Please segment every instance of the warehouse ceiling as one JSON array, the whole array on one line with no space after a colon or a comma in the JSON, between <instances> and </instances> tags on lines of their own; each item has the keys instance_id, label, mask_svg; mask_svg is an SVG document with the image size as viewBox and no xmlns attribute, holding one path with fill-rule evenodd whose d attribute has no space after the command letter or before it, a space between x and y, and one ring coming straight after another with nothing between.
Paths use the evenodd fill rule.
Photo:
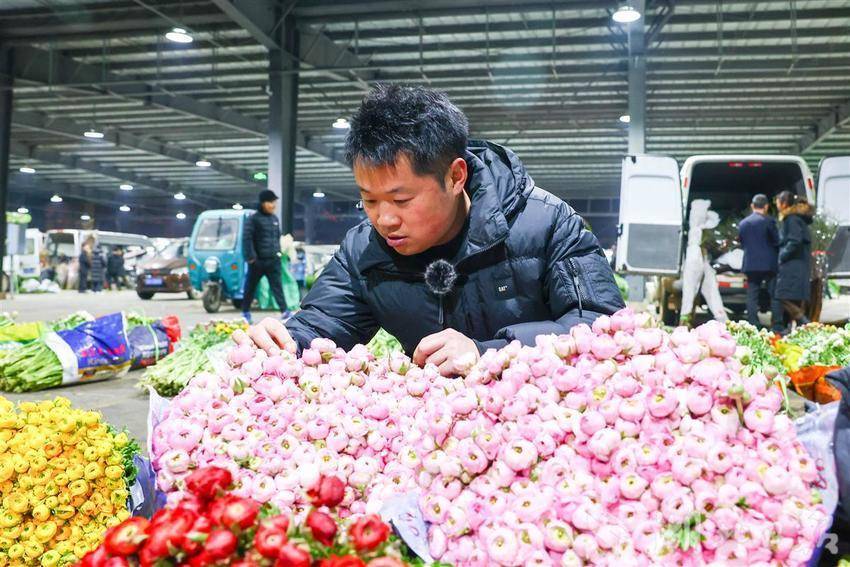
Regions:
<instances>
[{"instance_id":1,"label":"warehouse ceiling","mask_svg":"<svg viewBox=\"0 0 850 567\"><path fill-rule=\"evenodd\" d=\"M351 115L367 88L379 80L418 83L445 90L469 115L473 135L510 146L524 160L538 184L566 197L618 194L620 160L627 150L627 126L618 118L627 113L628 46L624 28L610 19L618 3L601 0L438 0L422 1L299 0L1 0L0 41L15 46L12 184L48 197L58 191L101 203L116 198L120 183L134 185L133 199L153 206L179 192L206 206L253 201L267 167L268 49L245 7L273 6L295 17L300 35L296 181L300 198L317 190L341 199L357 199L353 178L340 157L345 131L331 127L334 120ZM850 0L674 0L648 2L647 153L669 154L680 160L695 153L803 153L814 170L822 156L850 152ZM182 45L165 38L166 32L179 25L194 38ZM89 128L104 132L103 140L85 138L82 133ZM37 169L35 174L18 173L25 166Z\"/></svg>"}]
</instances>

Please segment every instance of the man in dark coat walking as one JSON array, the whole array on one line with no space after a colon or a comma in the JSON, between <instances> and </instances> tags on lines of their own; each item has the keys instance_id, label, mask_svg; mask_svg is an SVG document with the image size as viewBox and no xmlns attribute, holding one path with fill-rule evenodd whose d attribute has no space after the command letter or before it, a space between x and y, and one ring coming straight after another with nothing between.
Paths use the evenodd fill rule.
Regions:
<instances>
[{"instance_id":1,"label":"man in dark coat walking","mask_svg":"<svg viewBox=\"0 0 850 567\"><path fill-rule=\"evenodd\" d=\"M753 326L759 326L758 314L759 298L762 285L766 285L770 300L773 328L782 328L782 305L775 296L775 283L779 237L775 220L768 215L769 201L766 195L758 194L753 197L751 204L752 214L742 220L739 226L739 238L744 251L742 271L747 276L747 319Z\"/></svg>"},{"instance_id":2,"label":"man in dark coat walking","mask_svg":"<svg viewBox=\"0 0 850 567\"><path fill-rule=\"evenodd\" d=\"M776 295L792 320L805 325L810 320L805 316L806 302L810 300L811 286L811 231L809 227L813 222L814 212L812 206L802 197L791 191L783 191L776 198L777 207L780 213L781 224L779 234L780 238L778 260L779 265L776 288Z\"/></svg>"},{"instance_id":3,"label":"man in dark coat walking","mask_svg":"<svg viewBox=\"0 0 850 567\"><path fill-rule=\"evenodd\" d=\"M566 333L573 325L592 322L601 314L610 314L624 306L612 272L595 236L585 228L580 216L562 200L536 186L520 160L511 150L495 144L468 140L467 117L441 93L420 87L381 85L367 95L352 119L345 146L368 219L348 232L336 254L303 301L303 309L285 324L267 320L234 338L239 342L251 341L268 350L307 348L313 338L328 337L345 349L368 341L381 326L396 336L417 364L435 363L444 375L459 375L488 348L501 348L513 340L532 345L537 334Z\"/></svg>"},{"instance_id":4,"label":"man in dark coat walking","mask_svg":"<svg viewBox=\"0 0 850 567\"><path fill-rule=\"evenodd\" d=\"M279 221L275 213L277 196L272 190L263 190L259 196L258 210L246 220L243 229L243 252L248 264L242 307L244 318L250 323L252 318L250 313L257 285L262 277L266 277L271 291L281 311L283 320L289 317L282 287L280 233Z\"/></svg>"}]
</instances>

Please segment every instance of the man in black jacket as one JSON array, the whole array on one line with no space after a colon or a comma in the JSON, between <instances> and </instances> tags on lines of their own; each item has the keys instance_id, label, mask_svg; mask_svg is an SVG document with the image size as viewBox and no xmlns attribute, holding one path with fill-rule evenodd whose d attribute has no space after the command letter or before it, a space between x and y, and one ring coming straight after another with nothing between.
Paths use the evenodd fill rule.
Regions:
<instances>
[{"instance_id":1,"label":"man in black jacket","mask_svg":"<svg viewBox=\"0 0 850 567\"><path fill-rule=\"evenodd\" d=\"M610 267L594 235L584 228L582 220L565 202L536 186L515 153L496 144L468 140L467 117L443 94L420 87L381 85L367 95L352 119L345 146L368 220L350 230L333 258L302 303L303 309L284 325L268 320L234 337L239 343L251 340L266 350L306 348L315 337L327 337L346 349L369 340L381 326L397 337L417 364L434 363L444 375L457 375L488 348L501 348L513 339L532 345L537 334L564 333L576 324L593 322L600 314L610 314L624 306Z\"/></svg>"},{"instance_id":2,"label":"man in black jacket","mask_svg":"<svg viewBox=\"0 0 850 567\"><path fill-rule=\"evenodd\" d=\"M263 190L259 196L259 204L257 212L250 216L244 224L243 233L243 250L248 266L242 306L244 318L250 323L251 319L250 311L257 285L262 277L266 277L271 291L281 311L284 320L289 317L282 287L280 235L279 221L275 213L277 197L272 190Z\"/></svg>"}]
</instances>

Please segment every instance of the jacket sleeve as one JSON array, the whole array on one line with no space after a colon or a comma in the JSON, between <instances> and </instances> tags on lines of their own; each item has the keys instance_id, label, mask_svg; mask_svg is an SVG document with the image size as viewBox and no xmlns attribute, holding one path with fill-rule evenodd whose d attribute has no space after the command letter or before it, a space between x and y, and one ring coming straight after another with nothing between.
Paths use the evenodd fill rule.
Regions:
<instances>
[{"instance_id":1,"label":"jacket sleeve","mask_svg":"<svg viewBox=\"0 0 850 567\"><path fill-rule=\"evenodd\" d=\"M367 343L377 331L379 326L372 314L371 308L362 298L360 281L349 265L348 255L343 245L322 272L302 303L302 310L286 322L286 327L301 349L309 347L311 341L315 338L328 338L334 341L338 346L348 350L358 343Z\"/></svg>"},{"instance_id":2,"label":"jacket sleeve","mask_svg":"<svg viewBox=\"0 0 850 567\"><path fill-rule=\"evenodd\" d=\"M804 238L804 231L801 220L794 216L789 216L785 221L785 238L779 251L778 258L780 263L785 263L793 258L802 250Z\"/></svg>"},{"instance_id":3,"label":"jacket sleeve","mask_svg":"<svg viewBox=\"0 0 850 567\"><path fill-rule=\"evenodd\" d=\"M772 218L769 218L768 233L768 238L769 244L772 248L776 249L779 245L779 235L778 231L777 224Z\"/></svg>"},{"instance_id":4,"label":"jacket sleeve","mask_svg":"<svg viewBox=\"0 0 850 567\"><path fill-rule=\"evenodd\" d=\"M255 260L257 256L256 250L254 245L255 217L256 213L254 213L245 221L243 228L243 254L246 260Z\"/></svg>"},{"instance_id":5,"label":"jacket sleeve","mask_svg":"<svg viewBox=\"0 0 850 567\"><path fill-rule=\"evenodd\" d=\"M611 269L593 233L586 229L582 220L567 204L561 203L553 221L553 230L546 253L546 271L543 276L544 293L551 315L551 320L528 322L509 326L499 330L493 340L478 342L479 351L500 347L513 340L518 340L524 344L534 344L535 337L541 334L563 334L576 325L583 323L589 324L602 314L612 314L625 306Z\"/></svg>"}]
</instances>

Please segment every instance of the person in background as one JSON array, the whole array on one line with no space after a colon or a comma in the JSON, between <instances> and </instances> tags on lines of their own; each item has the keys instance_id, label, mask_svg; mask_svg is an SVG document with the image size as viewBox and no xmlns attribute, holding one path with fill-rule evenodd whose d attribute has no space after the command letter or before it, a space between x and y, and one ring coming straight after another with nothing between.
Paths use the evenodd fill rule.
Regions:
<instances>
[{"instance_id":1,"label":"person in background","mask_svg":"<svg viewBox=\"0 0 850 567\"><path fill-rule=\"evenodd\" d=\"M271 291L281 311L281 318L286 321L291 315L287 308L282 286L280 231L279 221L275 213L277 196L272 190L264 190L260 192L258 210L245 221L243 231L243 251L248 265L242 306L243 316L250 324L252 320L250 312L257 286L262 276L266 277Z\"/></svg>"},{"instance_id":2,"label":"person in background","mask_svg":"<svg viewBox=\"0 0 850 567\"><path fill-rule=\"evenodd\" d=\"M809 227L813 222L814 212L812 206L802 197L791 191L782 191L775 199L781 223L779 234L778 270L775 293L793 323L804 324L810 322L806 315L806 302L810 299L811 281L811 231Z\"/></svg>"},{"instance_id":3,"label":"person in background","mask_svg":"<svg viewBox=\"0 0 850 567\"><path fill-rule=\"evenodd\" d=\"M290 270L299 288L299 294L302 300L306 293L306 255L302 247L298 246L296 249L296 258L290 265Z\"/></svg>"},{"instance_id":4,"label":"person in background","mask_svg":"<svg viewBox=\"0 0 850 567\"><path fill-rule=\"evenodd\" d=\"M775 291L779 237L776 222L769 214L769 200L765 194L756 194L751 201L751 214L740 222L739 229L739 237L744 253L742 271L747 279L747 321L755 326L759 326L758 312L760 291L765 285L770 298L773 329L777 330L781 328L783 315L781 303L775 296Z\"/></svg>"},{"instance_id":5,"label":"person in background","mask_svg":"<svg viewBox=\"0 0 850 567\"><path fill-rule=\"evenodd\" d=\"M99 244L95 243L91 250L91 257L90 272L91 286L94 293L102 293L103 289L106 270L106 260Z\"/></svg>"},{"instance_id":6,"label":"person in background","mask_svg":"<svg viewBox=\"0 0 850 567\"><path fill-rule=\"evenodd\" d=\"M109 289L115 288L119 290L126 286L126 275L124 263L123 250L120 246L113 246L107 261L107 285Z\"/></svg>"},{"instance_id":7,"label":"person in background","mask_svg":"<svg viewBox=\"0 0 850 567\"><path fill-rule=\"evenodd\" d=\"M81 252L79 256L79 266L78 291L81 293L88 293L88 281L91 268L92 252L92 240L87 240L82 246Z\"/></svg>"}]
</instances>

